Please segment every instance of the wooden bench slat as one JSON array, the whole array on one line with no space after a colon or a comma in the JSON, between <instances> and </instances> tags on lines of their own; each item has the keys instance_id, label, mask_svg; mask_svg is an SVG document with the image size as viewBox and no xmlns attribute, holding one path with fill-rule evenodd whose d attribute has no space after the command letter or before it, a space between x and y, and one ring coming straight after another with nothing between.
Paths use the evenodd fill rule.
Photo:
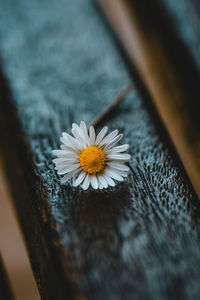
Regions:
<instances>
[{"instance_id":1,"label":"wooden bench slat","mask_svg":"<svg viewBox=\"0 0 200 300\"><path fill-rule=\"evenodd\" d=\"M148 2L141 0L136 1L126 0L118 0L114 2L111 0L99 0L102 6L130 58L136 66L147 87L157 109L179 154L183 164L189 176L197 194L200 198L200 130L199 117L200 105L198 100L200 97L200 91L199 84L200 80L199 63L199 55L198 48L200 27L199 24L200 15L195 9L195 1L189 1L153 0Z\"/></svg>"},{"instance_id":2,"label":"wooden bench slat","mask_svg":"<svg viewBox=\"0 0 200 300\"><path fill-rule=\"evenodd\" d=\"M198 216L199 202L156 114L150 104L150 99L135 72L130 75L128 68L120 54L108 29L91 1L68 1L57 0L31 1L17 0L13 6L11 1L1 1L0 6L0 53L2 60L1 95L0 102L1 148L4 154L6 167L15 199L15 203L25 236L34 273L43 299L86 299L105 300L124 299L190 299L194 299L200 294L199 273L200 259L199 255ZM59 146L59 138L62 131L69 131L72 122L79 122L83 119L89 124L109 102L123 85L132 80L135 85L135 90L108 124L111 129L119 128L124 134L124 142L130 143L131 163L132 170L126 182L119 184L116 188L103 191L82 191L69 185L62 186L54 170L51 151Z\"/></svg>"},{"instance_id":3,"label":"wooden bench slat","mask_svg":"<svg viewBox=\"0 0 200 300\"><path fill-rule=\"evenodd\" d=\"M1 255L0 256L0 299L7 300L13 300L13 294L11 290L10 285L6 271L2 260Z\"/></svg>"}]
</instances>

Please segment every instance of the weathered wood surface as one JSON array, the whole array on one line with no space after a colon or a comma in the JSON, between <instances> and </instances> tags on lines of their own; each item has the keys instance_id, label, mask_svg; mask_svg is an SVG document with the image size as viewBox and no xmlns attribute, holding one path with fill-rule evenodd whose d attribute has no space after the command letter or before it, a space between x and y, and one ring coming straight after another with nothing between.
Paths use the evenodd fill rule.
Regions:
<instances>
[{"instance_id":1,"label":"weathered wood surface","mask_svg":"<svg viewBox=\"0 0 200 300\"><path fill-rule=\"evenodd\" d=\"M4 154L6 167L15 199L15 203L25 236L34 273L43 299L93 299L97 300L128 299L198 299L200 291L199 279L200 271L199 202L186 175L150 103L150 99L133 71L131 78L128 68L120 54L107 27L91 1L46 1L7 0L0 3L0 52L2 63L0 111L1 115L1 148ZM59 179L53 168L51 150L59 147L59 138L62 131L69 131L73 121L78 122L83 119L89 124L109 102L122 86L132 80L135 85L135 91L122 106L120 111L108 123L111 129L118 128L124 133L124 142L130 143L131 163L132 170L126 182L105 191L82 191L69 185L60 187Z\"/></svg>"},{"instance_id":2,"label":"weathered wood surface","mask_svg":"<svg viewBox=\"0 0 200 300\"><path fill-rule=\"evenodd\" d=\"M148 89L156 107L162 119L177 150L199 198L200 198L200 124L199 119L200 103L196 100L200 98L200 72L199 64L200 58L199 51L200 11L194 1L152 0L147 2L144 0L116 0L115 2L111 0L99 0L103 8L119 37L130 58L136 66L144 82Z\"/></svg>"}]
</instances>

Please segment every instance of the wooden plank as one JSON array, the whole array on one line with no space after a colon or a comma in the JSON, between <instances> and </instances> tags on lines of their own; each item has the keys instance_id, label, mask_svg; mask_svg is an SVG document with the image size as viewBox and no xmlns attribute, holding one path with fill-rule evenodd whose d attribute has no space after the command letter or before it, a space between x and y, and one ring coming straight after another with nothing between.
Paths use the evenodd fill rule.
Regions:
<instances>
[{"instance_id":1,"label":"wooden plank","mask_svg":"<svg viewBox=\"0 0 200 300\"><path fill-rule=\"evenodd\" d=\"M24 239L22 233L19 227L19 223L13 206L10 190L2 166L2 158L0 154L0 249L2 258L6 269L10 284L14 299L17 300L25 300L30 299L39 300L40 298L38 290L34 279L26 249L25 250Z\"/></svg>"},{"instance_id":2,"label":"wooden plank","mask_svg":"<svg viewBox=\"0 0 200 300\"><path fill-rule=\"evenodd\" d=\"M200 78L200 62L198 49L200 28L199 24L200 14L195 5L195 1L175 1L165 0L159 1L155 0L149 2L137 0L133 2L128 0L117 0L115 3L111 0L99 0L108 17L113 25L129 56L138 69L151 95L157 109L167 129L198 195L200 198L200 132L199 113L200 107L198 99L200 98L200 90L199 86Z\"/></svg>"},{"instance_id":3,"label":"wooden plank","mask_svg":"<svg viewBox=\"0 0 200 300\"><path fill-rule=\"evenodd\" d=\"M4 267L1 256L0 257L0 299L7 300L14 300L13 295L11 291L10 284L8 279L7 274Z\"/></svg>"},{"instance_id":4,"label":"wooden plank","mask_svg":"<svg viewBox=\"0 0 200 300\"><path fill-rule=\"evenodd\" d=\"M0 2L0 50L2 65L0 109L1 133L1 149L4 154L5 165L15 199L15 205L21 222L28 248L34 273L43 299L93 299L97 300L136 299L198 299L200 291L199 281L200 269L199 245L200 245L198 216L199 203L190 183L150 103L150 99L135 72L130 75L128 68L120 54L109 31L91 1L65 1L59 0L29 1L21 0L15 1L15 6L10 0ZM131 163L131 171L127 181L105 191L82 191L78 188L73 188L70 183L61 187L59 179L54 170L51 151L59 146L59 138L63 130L70 131L71 123L83 120L89 123L95 118L116 94L122 86L132 80L135 86L135 91L108 123L110 129L119 128L124 134L124 142L130 143Z\"/></svg>"}]
</instances>

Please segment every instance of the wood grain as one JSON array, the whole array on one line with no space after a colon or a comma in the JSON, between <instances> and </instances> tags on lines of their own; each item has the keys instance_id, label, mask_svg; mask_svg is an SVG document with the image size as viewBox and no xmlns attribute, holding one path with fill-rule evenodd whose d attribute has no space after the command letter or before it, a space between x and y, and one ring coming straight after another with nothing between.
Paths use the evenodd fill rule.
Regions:
<instances>
[{"instance_id":1,"label":"wood grain","mask_svg":"<svg viewBox=\"0 0 200 300\"><path fill-rule=\"evenodd\" d=\"M130 75L128 68L109 30L99 12L91 1L66 1L58 0L30 1L20 0L14 1L0 1L0 52L2 64L0 83L0 107L1 149L4 155L4 163L13 192L15 204L27 244L33 269L42 299L93 299L97 300L162 299L198 299L200 291L199 278L200 272L199 202L156 114L150 104L151 100L134 72ZM60 186L60 179L55 172L51 151L59 147L59 138L63 130L70 132L71 123L84 120L89 124L113 98L122 86L132 80L135 87L134 91L107 123L111 130L117 128L124 133L123 143L130 143L131 171L126 181L104 191L83 191L78 188L73 188L70 182L65 186Z\"/></svg>"},{"instance_id":2,"label":"wood grain","mask_svg":"<svg viewBox=\"0 0 200 300\"><path fill-rule=\"evenodd\" d=\"M194 53L196 46L200 41L198 36L195 35L195 31L200 29L199 22L200 16L194 1L177 1L177 4L170 0L154 1L140 1L119 0L115 1L109 0L99 0L102 6L125 48L129 56L138 69L151 95L157 109L179 154L182 161L198 195L200 198L200 130L199 113L200 107L198 99L200 98L200 87L199 89L200 75L197 60ZM195 41L191 41L190 35L194 37ZM188 19L188 15L193 16Z\"/></svg>"}]
</instances>

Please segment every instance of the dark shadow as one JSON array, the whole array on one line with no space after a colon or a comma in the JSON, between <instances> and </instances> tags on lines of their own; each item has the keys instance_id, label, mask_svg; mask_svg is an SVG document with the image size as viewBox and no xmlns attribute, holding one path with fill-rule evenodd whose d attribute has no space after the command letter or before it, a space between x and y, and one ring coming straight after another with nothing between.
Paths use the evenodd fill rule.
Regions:
<instances>
[{"instance_id":1,"label":"dark shadow","mask_svg":"<svg viewBox=\"0 0 200 300\"><path fill-rule=\"evenodd\" d=\"M117 219L121 217L126 215L130 209L131 205L131 196L129 188L126 183L121 183L123 184L118 184L115 188L111 188L104 190L95 190L81 191L79 195L76 195L75 205L74 208L76 211L75 216L73 213L72 215L75 222L79 220L80 224L82 224L87 227L87 226L95 228L95 230L100 231L104 231L108 228L113 226Z\"/></svg>"}]
</instances>

